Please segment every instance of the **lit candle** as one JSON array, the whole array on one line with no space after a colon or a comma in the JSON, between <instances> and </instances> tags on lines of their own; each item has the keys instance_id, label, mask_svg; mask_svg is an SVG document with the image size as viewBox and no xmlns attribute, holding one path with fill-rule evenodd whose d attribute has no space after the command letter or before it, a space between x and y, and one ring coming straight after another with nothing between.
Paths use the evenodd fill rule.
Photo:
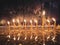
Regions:
<instances>
[{"instance_id":1,"label":"lit candle","mask_svg":"<svg viewBox=\"0 0 60 45\"><path fill-rule=\"evenodd\" d=\"M18 27L21 27L20 20L18 19L16 20L18 24Z\"/></svg>"},{"instance_id":2,"label":"lit candle","mask_svg":"<svg viewBox=\"0 0 60 45\"><path fill-rule=\"evenodd\" d=\"M12 20L12 21L15 27L15 19Z\"/></svg>"},{"instance_id":3,"label":"lit candle","mask_svg":"<svg viewBox=\"0 0 60 45\"><path fill-rule=\"evenodd\" d=\"M20 22L18 18L17 21L18 25Z\"/></svg>"},{"instance_id":4,"label":"lit candle","mask_svg":"<svg viewBox=\"0 0 60 45\"><path fill-rule=\"evenodd\" d=\"M45 10L43 10L42 15L45 15Z\"/></svg>"},{"instance_id":5,"label":"lit candle","mask_svg":"<svg viewBox=\"0 0 60 45\"><path fill-rule=\"evenodd\" d=\"M55 32L56 28L56 19L54 18L51 19L54 21L54 36L56 36L56 30Z\"/></svg>"},{"instance_id":6,"label":"lit candle","mask_svg":"<svg viewBox=\"0 0 60 45\"><path fill-rule=\"evenodd\" d=\"M32 31L32 20L30 20L31 27L30 25Z\"/></svg>"},{"instance_id":7,"label":"lit candle","mask_svg":"<svg viewBox=\"0 0 60 45\"><path fill-rule=\"evenodd\" d=\"M51 19L54 21L54 28L56 28L56 19L54 18Z\"/></svg>"},{"instance_id":8,"label":"lit candle","mask_svg":"<svg viewBox=\"0 0 60 45\"><path fill-rule=\"evenodd\" d=\"M26 37L23 39L26 40L28 38Z\"/></svg>"},{"instance_id":9,"label":"lit candle","mask_svg":"<svg viewBox=\"0 0 60 45\"><path fill-rule=\"evenodd\" d=\"M50 30L50 21L51 20L47 19L48 25L48 30Z\"/></svg>"},{"instance_id":10,"label":"lit candle","mask_svg":"<svg viewBox=\"0 0 60 45\"><path fill-rule=\"evenodd\" d=\"M9 29L10 32L10 22L9 21L7 22Z\"/></svg>"},{"instance_id":11,"label":"lit candle","mask_svg":"<svg viewBox=\"0 0 60 45\"><path fill-rule=\"evenodd\" d=\"M26 30L26 19L24 19L25 27Z\"/></svg>"},{"instance_id":12,"label":"lit candle","mask_svg":"<svg viewBox=\"0 0 60 45\"><path fill-rule=\"evenodd\" d=\"M43 10L42 15L42 30L44 30L44 28L43 28L46 21L45 18L46 20L45 15L45 10Z\"/></svg>"},{"instance_id":13,"label":"lit candle","mask_svg":"<svg viewBox=\"0 0 60 45\"><path fill-rule=\"evenodd\" d=\"M36 24L36 29L38 26L38 21L34 19L34 21Z\"/></svg>"}]
</instances>

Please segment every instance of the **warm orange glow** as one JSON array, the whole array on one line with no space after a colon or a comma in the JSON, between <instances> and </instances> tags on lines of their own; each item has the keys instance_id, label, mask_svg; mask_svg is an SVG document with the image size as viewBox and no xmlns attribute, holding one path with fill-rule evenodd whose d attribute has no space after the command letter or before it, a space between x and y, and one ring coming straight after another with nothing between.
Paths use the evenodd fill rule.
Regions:
<instances>
[{"instance_id":1,"label":"warm orange glow","mask_svg":"<svg viewBox=\"0 0 60 45\"><path fill-rule=\"evenodd\" d=\"M45 15L45 11L44 9L42 15Z\"/></svg>"},{"instance_id":2,"label":"warm orange glow","mask_svg":"<svg viewBox=\"0 0 60 45\"><path fill-rule=\"evenodd\" d=\"M54 21L56 21L56 19L54 18L51 19Z\"/></svg>"},{"instance_id":3,"label":"warm orange glow","mask_svg":"<svg viewBox=\"0 0 60 45\"><path fill-rule=\"evenodd\" d=\"M6 20L2 19L0 23L3 24L7 23L6 22Z\"/></svg>"},{"instance_id":4,"label":"warm orange glow","mask_svg":"<svg viewBox=\"0 0 60 45\"><path fill-rule=\"evenodd\" d=\"M23 44L18 44L21 45Z\"/></svg>"},{"instance_id":5,"label":"warm orange glow","mask_svg":"<svg viewBox=\"0 0 60 45\"><path fill-rule=\"evenodd\" d=\"M47 38L47 41L50 37L49 35Z\"/></svg>"},{"instance_id":6,"label":"warm orange glow","mask_svg":"<svg viewBox=\"0 0 60 45\"><path fill-rule=\"evenodd\" d=\"M16 37L14 37L13 40L16 40Z\"/></svg>"},{"instance_id":7,"label":"warm orange glow","mask_svg":"<svg viewBox=\"0 0 60 45\"><path fill-rule=\"evenodd\" d=\"M17 36L20 36L20 34L19 32Z\"/></svg>"},{"instance_id":8,"label":"warm orange glow","mask_svg":"<svg viewBox=\"0 0 60 45\"><path fill-rule=\"evenodd\" d=\"M25 24L26 23L26 19L24 19Z\"/></svg>"},{"instance_id":9,"label":"warm orange glow","mask_svg":"<svg viewBox=\"0 0 60 45\"><path fill-rule=\"evenodd\" d=\"M17 40L21 39L20 38L19 36Z\"/></svg>"},{"instance_id":10,"label":"warm orange glow","mask_svg":"<svg viewBox=\"0 0 60 45\"><path fill-rule=\"evenodd\" d=\"M47 22L49 22L51 21L47 19Z\"/></svg>"},{"instance_id":11,"label":"warm orange glow","mask_svg":"<svg viewBox=\"0 0 60 45\"><path fill-rule=\"evenodd\" d=\"M9 38L10 38L10 35L6 36Z\"/></svg>"},{"instance_id":12,"label":"warm orange glow","mask_svg":"<svg viewBox=\"0 0 60 45\"><path fill-rule=\"evenodd\" d=\"M10 24L9 20L8 23L7 21L8 25Z\"/></svg>"},{"instance_id":13,"label":"warm orange glow","mask_svg":"<svg viewBox=\"0 0 60 45\"><path fill-rule=\"evenodd\" d=\"M30 23L32 23L32 20L30 20Z\"/></svg>"},{"instance_id":14,"label":"warm orange glow","mask_svg":"<svg viewBox=\"0 0 60 45\"><path fill-rule=\"evenodd\" d=\"M55 35L52 39L53 43L55 40Z\"/></svg>"},{"instance_id":15,"label":"warm orange glow","mask_svg":"<svg viewBox=\"0 0 60 45\"><path fill-rule=\"evenodd\" d=\"M30 38L31 40L32 38L32 34Z\"/></svg>"},{"instance_id":16,"label":"warm orange glow","mask_svg":"<svg viewBox=\"0 0 60 45\"><path fill-rule=\"evenodd\" d=\"M19 23L19 19L17 19L18 24Z\"/></svg>"},{"instance_id":17,"label":"warm orange glow","mask_svg":"<svg viewBox=\"0 0 60 45\"><path fill-rule=\"evenodd\" d=\"M7 24L6 27L5 27L5 25L0 27L0 28L3 30L0 34L4 35L5 34L5 35L8 35L6 36L8 40L9 39L8 41L10 40L10 41L14 41L14 44L16 41L18 43L22 42L22 44L19 44L19 45L22 45L25 44L25 40L27 44L29 40L30 42L33 41L33 43L38 42L41 43L42 45L46 45L47 44L47 41L52 41L55 42L55 39L57 34L57 31L59 33L58 30L56 29L57 26L56 26L56 21L55 18L52 18L52 19L50 17L45 17L45 10L43 10L43 12L41 14L42 14L42 16L39 14L39 16L40 18L37 17L36 18L33 16L33 17L29 17L29 18L28 17L27 18L26 17L21 19L21 20L20 17L16 19L16 18L15 18L11 20L12 22L9 21L6 22ZM2 20L2 25L4 23L4 20ZM1 28L1 27L4 27L4 28ZM52 20L53 22L51 22ZM13 40L11 40L12 38ZM39 10L40 11L40 10ZM39 12L38 12L39 13ZM40 17L41 16L41 17ZM30 19L31 18L31 19ZM20 20L19 19L20 19ZM7 27L7 28L6 27ZM6 29L5 28L6 28ZM7 31L6 31L7 30ZM24 43L23 43L24 42Z\"/></svg>"},{"instance_id":18,"label":"warm orange glow","mask_svg":"<svg viewBox=\"0 0 60 45\"><path fill-rule=\"evenodd\" d=\"M45 45L45 43L42 44Z\"/></svg>"},{"instance_id":19,"label":"warm orange glow","mask_svg":"<svg viewBox=\"0 0 60 45\"><path fill-rule=\"evenodd\" d=\"M23 38L26 40L27 38L28 37Z\"/></svg>"},{"instance_id":20,"label":"warm orange glow","mask_svg":"<svg viewBox=\"0 0 60 45\"><path fill-rule=\"evenodd\" d=\"M35 18L34 21L36 24L38 22Z\"/></svg>"},{"instance_id":21,"label":"warm orange glow","mask_svg":"<svg viewBox=\"0 0 60 45\"><path fill-rule=\"evenodd\" d=\"M15 20L15 19L12 20L14 24Z\"/></svg>"},{"instance_id":22,"label":"warm orange glow","mask_svg":"<svg viewBox=\"0 0 60 45\"><path fill-rule=\"evenodd\" d=\"M36 42L38 37L38 36L36 36L35 39Z\"/></svg>"}]
</instances>

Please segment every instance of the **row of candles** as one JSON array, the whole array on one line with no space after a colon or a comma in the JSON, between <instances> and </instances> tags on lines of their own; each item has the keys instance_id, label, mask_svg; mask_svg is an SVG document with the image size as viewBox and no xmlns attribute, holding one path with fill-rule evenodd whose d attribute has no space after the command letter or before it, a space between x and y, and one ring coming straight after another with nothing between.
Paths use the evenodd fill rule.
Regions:
<instances>
[{"instance_id":1,"label":"row of candles","mask_svg":"<svg viewBox=\"0 0 60 45\"><path fill-rule=\"evenodd\" d=\"M53 34L54 32L54 37L52 39L54 42L56 35L56 30L55 32L56 28L55 30L56 26L56 21L53 17L52 19L54 22L54 30ZM43 37L43 45L45 45L45 36L44 31L42 31ZM38 27L38 21L36 20L33 21L36 23L36 27ZM26 23L28 22L24 19L25 26L24 24L25 28L27 27ZM30 20L31 28L32 31L33 23L32 25L32 20ZM14 25L15 26L16 26L15 23L15 19L12 20L12 21ZM47 20L48 24L48 26L50 26L50 22L51 21ZM10 22L8 20L7 24L8 22L9 28L10 30ZM20 23L19 18L17 21L20 27ZM51 37L49 36L46 38L49 39ZM24 39L26 40L28 38L25 37ZM15 37L12 39L16 40ZM41 29L44 30L44 29L45 28ZM36 36L35 39L37 38ZM9 37L10 39L10 36ZM19 41L19 38L18 39Z\"/></svg>"},{"instance_id":2,"label":"row of candles","mask_svg":"<svg viewBox=\"0 0 60 45\"><path fill-rule=\"evenodd\" d=\"M42 26L44 26L46 22L48 22L48 26L50 26L50 20L52 20L50 18L46 19L45 14L45 10L43 10L41 15L42 21L41 19L42 23ZM21 25L21 21L18 19L20 18L16 19L12 19L12 21L14 25L15 26L16 26L15 23L18 23L18 25ZM36 19L31 19L30 21L31 27L33 24L33 20L35 23L37 28L38 22L38 20ZM22 25L26 27L28 25L26 25L28 21L25 19L23 21L24 24ZM53 18L52 19L54 22L54 26L56 26L56 20L57 19ZM11 22L9 21L7 21L7 23L10 27ZM40 15L40 14L39 13L39 15Z\"/></svg>"},{"instance_id":3,"label":"row of candles","mask_svg":"<svg viewBox=\"0 0 60 45\"><path fill-rule=\"evenodd\" d=\"M25 19L23 21L25 22L23 22L23 25L21 23L19 19L16 20L15 19L12 19L12 22L13 22L13 26L16 26L16 22L18 25L17 25L18 26L20 27L20 26L22 26L26 28L27 27L27 20ZM30 20L30 24L29 24L30 26L32 28L34 25L35 24L36 27L38 27L38 20L37 19L34 19L34 20ZM51 24L49 19L46 19L46 21L43 20L41 20L44 21L44 24L45 24L45 22L48 22L47 26L50 27ZM54 21L54 24L53 25L54 27L56 27L56 21L55 18L52 18L53 21ZM7 21L8 26L10 27L11 26L11 22L10 21ZM43 28L45 25L41 25ZM33 23L33 21L36 23ZM42 23L43 24L43 23Z\"/></svg>"},{"instance_id":4,"label":"row of candles","mask_svg":"<svg viewBox=\"0 0 60 45\"><path fill-rule=\"evenodd\" d=\"M45 16L45 11L43 11L42 16L42 25L40 26L42 26L42 30L45 30L43 27L44 27L46 22L48 22L48 24L49 28L51 24L50 23L50 19L48 18L47 20ZM56 36L56 30L55 32L56 28L56 19L54 18L51 19L54 21L54 25L53 23L54 27L53 30L54 28L54 33L53 31L54 35L54 36L52 40L54 41L54 40ZM12 20L14 27L16 26L16 22L17 22L19 27L20 27L21 23L19 19L15 20L17 19L12 19ZM45 34L46 32L44 31L42 31L43 41L43 45L45 45ZM24 21L23 27L25 27L26 29L27 25L27 20L26 19L22 20ZM36 19L34 19L34 21L36 25L37 28L38 26L38 20ZM32 31L33 24L33 20L30 20L30 23L31 27L30 25ZM10 28L11 24L10 26L11 22L9 21L7 21L8 27L9 25L9 31L10 29ZM49 36L46 38L49 39L51 37ZM37 37L36 35L35 40ZM9 38L11 37L9 36L8 36ZM26 41L26 36L25 39ZM14 39L15 41L15 38ZM45 32L45 33L44 33L44 32Z\"/></svg>"}]
</instances>

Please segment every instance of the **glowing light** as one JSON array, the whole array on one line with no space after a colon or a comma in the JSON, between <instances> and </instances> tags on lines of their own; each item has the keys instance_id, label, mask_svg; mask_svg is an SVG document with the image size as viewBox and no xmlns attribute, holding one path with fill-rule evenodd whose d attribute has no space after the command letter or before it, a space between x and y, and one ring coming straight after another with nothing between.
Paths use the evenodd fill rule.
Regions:
<instances>
[{"instance_id":1,"label":"glowing light","mask_svg":"<svg viewBox=\"0 0 60 45\"><path fill-rule=\"evenodd\" d=\"M13 39L14 40L16 40L15 36Z\"/></svg>"},{"instance_id":2,"label":"glowing light","mask_svg":"<svg viewBox=\"0 0 60 45\"><path fill-rule=\"evenodd\" d=\"M30 20L30 23L32 23L32 20Z\"/></svg>"},{"instance_id":3,"label":"glowing light","mask_svg":"<svg viewBox=\"0 0 60 45\"><path fill-rule=\"evenodd\" d=\"M47 22L49 22L51 21L47 19Z\"/></svg>"},{"instance_id":4,"label":"glowing light","mask_svg":"<svg viewBox=\"0 0 60 45\"><path fill-rule=\"evenodd\" d=\"M8 23L7 21L8 25L10 24L9 20Z\"/></svg>"},{"instance_id":5,"label":"glowing light","mask_svg":"<svg viewBox=\"0 0 60 45\"><path fill-rule=\"evenodd\" d=\"M42 44L45 45L45 43Z\"/></svg>"},{"instance_id":6,"label":"glowing light","mask_svg":"<svg viewBox=\"0 0 60 45\"><path fill-rule=\"evenodd\" d=\"M24 19L25 24L26 23L26 19Z\"/></svg>"},{"instance_id":7,"label":"glowing light","mask_svg":"<svg viewBox=\"0 0 60 45\"><path fill-rule=\"evenodd\" d=\"M45 15L45 9L42 14L43 15Z\"/></svg>"},{"instance_id":8,"label":"glowing light","mask_svg":"<svg viewBox=\"0 0 60 45\"><path fill-rule=\"evenodd\" d=\"M6 22L6 20L2 19L0 23L3 24L7 23Z\"/></svg>"},{"instance_id":9,"label":"glowing light","mask_svg":"<svg viewBox=\"0 0 60 45\"><path fill-rule=\"evenodd\" d=\"M6 36L9 38L10 38L10 35Z\"/></svg>"},{"instance_id":10,"label":"glowing light","mask_svg":"<svg viewBox=\"0 0 60 45\"><path fill-rule=\"evenodd\" d=\"M47 41L50 37L49 35L47 38Z\"/></svg>"},{"instance_id":11,"label":"glowing light","mask_svg":"<svg viewBox=\"0 0 60 45\"><path fill-rule=\"evenodd\" d=\"M36 36L35 39L36 42L38 37L38 36Z\"/></svg>"},{"instance_id":12,"label":"glowing light","mask_svg":"<svg viewBox=\"0 0 60 45\"><path fill-rule=\"evenodd\" d=\"M26 40L27 38L28 37L23 38Z\"/></svg>"},{"instance_id":13,"label":"glowing light","mask_svg":"<svg viewBox=\"0 0 60 45\"><path fill-rule=\"evenodd\" d=\"M15 20L15 19L12 20L14 24Z\"/></svg>"},{"instance_id":14,"label":"glowing light","mask_svg":"<svg viewBox=\"0 0 60 45\"><path fill-rule=\"evenodd\" d=\"M12 21L14 25L14 27L13 26L10 26L13 27L12 29L13 29L13 31L12 32L9 32L11 34L13 32L13 36L14 36L13 38L11 37L12 35L7 35L8 38L11 39L12 38L13 40L17 40L20 41L21 37L23 35L23 38L24 38L25 42L29 38L32 40L38 41L38 38L41 38L39 39L40 42L40 39L41 39L41 41L44 41L42 42L43 43L43 45L47 45L45 43L48 40L51 39L53 42L55 42L55 36L56 34L55 34L56 32L53 31L53 32L52 32L52 30L55 30L55 27L53 27L53 26L56 26L56 21L55 18L52 18L53 21L55 21L53 26L50 26L50 18L49 18L46 20L46 18L45 18L45 11L42 12L42 14L43 16L42 16L42 25L40 26L40 24L38 25L38 20L36 20L36 18L34 18L34 21L33 21L33 19L30 20L28 19L28 21L31 21L28 23L28 25L26 24L27 23L27 20L25 19L23 20L23 17L21 22L21 28L20 28L20 25L17 26L17 24L15 23L17 21L17 23L19 24L19 22L20 22L19 19L14 19ZM28 33L28 31L25 32L25 28L24 27L26 27L27 28L27 30L30 30L29 33ZM35 22L37 29L35 29L35 25L32 23ZM2 25L4 23L5 20L2 20ZM11 22L7 21L8 26ZM44 22L44 19L45 19L45 21L47 21L48 22L48 25L47 24L46 22ZM29 34L30 35L30 37L27 37L27 34ZM52 39L50 37L52 37L54 35L54 37ZM2 34L6 34L2 32ZM38 30L38 31L35 31L35 30ZM7 41L10 41L10 40L7 40ZM22 45L22 44L19 44L19 45ZM22 21L24 22L23 24ZM40 31L41 29L42 31ZM40 32L42 33L40 34ZM36 34L38 34L37 36ZM52 32L52 35L51 32ZM26 35L23 34L26 34ZM29 24L29 23L31 23ZM31 27L31 29L30 28ZM42 28L42 27L44 27ZM46 28L46 27L48 27ZM48 28L50 28L48 29ZM21 29L19 30L19 29ZM20 31L20 30L22 30ZM53 34L53 33L55 33ZM42 36L40 37L40 36ZM33 39L33 38L35 38ZM49 27L48 26L49 26ZM14 27L15 27L15 28ZM52 28L51 28L52 27ZM10 29L10 28L9 28ZM33 30L34 30L34 31ZM49 31L48 30L49 30ZM51 30L51 31L50 30ZM14 32L13 31L14 31ZM15 35L16 34L16 35ZM31 34L31 35L30 34ZM25 37L24 36L25 36ZM38 37L39 36L39 37ZM46 37L47 36L47 37Z\"/></svg>"},{"instance_id":15,"label":"glowing light","mask_svg":"<svg viewBox=\"0 0 60 45\"><path fill-rule=\"evenodd\" d=\"M38 22L35 18L34 21L36 24Z\"/></svg>"},{"instance_id":16,"label":"glowing light","mask_svg":"<svg viewBox=\"0 0 60 45\"><path fill-rule=\"evenodd\" d=\"M21 39L20 38L19 36L17 40Z\"/></svg>"},{"instance_id":17,"label":"glowing light","mask_svg":"<svg viewBox=\"0 0 60 45\"><path fill-rule=\"evenodd\" d=\"M31 40L32 38L32 34L30 38Z\"/></svg>"},{"instance_id":18,"label":"glowing light","mask_svg":"<svg viewBox=\"0 0 60 45\"><path fill-rule=\"evenodd\" d=\"M56 19L54 18L51 19L54 21L56 21Z\"/></svg>"},{"instance_id":19,"label":"glowing light","mask_svg":"<svg viewBox=\"0 0 60 45\"><path fill-rule=\"evenodd\" d=\"M53 42L55 42L55 35L52 39Z\"/></svg>"},{"instance_id":20,"label":"glowing light","mask_svg":"<svg viewBox=\"0 0 60 45\"><path fill-rule=\"evenodd\" d=\"M19 23L19 19L17 19L18 24Z\"/></svg>"},{"instance_id":21,"label":"glowing light","mask_svg":"<svg viewBox=\"0 0 60 45\"><path fill-rule=\"evenodd\" d=\"M23 45L21 43L18 45Z\"/></svg>"}]
</instances>

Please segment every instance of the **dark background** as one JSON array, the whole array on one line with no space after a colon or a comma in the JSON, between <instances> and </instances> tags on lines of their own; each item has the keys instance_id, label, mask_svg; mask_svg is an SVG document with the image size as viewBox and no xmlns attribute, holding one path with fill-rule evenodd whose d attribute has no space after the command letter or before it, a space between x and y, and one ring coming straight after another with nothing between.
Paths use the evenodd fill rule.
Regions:
<instances>
[{"instance_id":1,"label":"dark background","mask_svg":"<svg viewBox=\"0 0 60 45\"><path fill-rule=\"evenodd\" d=\"M60 0L0 0L0 21L2 18L6 18L9 19L15 16L17 16L17 14L22 13L28 13L26 12L31 13L33 14L33 9L34 11L35 7L39 7L40 5L44 4L44 9L48 11L47 12L51 15L48 16L52 16L56 18L57 22L57 24L60 24ZM29 12L28 11L29 9Z\"/></svg>"}]
</instances>

